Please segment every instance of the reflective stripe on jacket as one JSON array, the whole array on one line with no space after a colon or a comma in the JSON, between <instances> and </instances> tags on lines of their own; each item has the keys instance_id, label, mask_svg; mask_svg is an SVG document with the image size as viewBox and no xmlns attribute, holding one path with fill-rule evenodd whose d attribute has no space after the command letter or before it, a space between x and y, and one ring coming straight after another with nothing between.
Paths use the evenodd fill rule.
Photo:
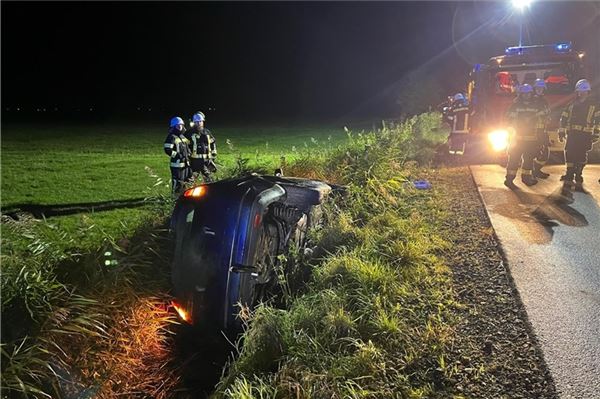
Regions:
<instances>
[{"instance_id":1,"label":"reflective stripe on jacket","mask_svg":"<svg viewBox=\"0 0 600 399\"><path fill-rule=\"evenodd\" d=\"M171 158L170 166L176 168L181 168L186 167L189 162L189 140L184 135L184 131L180 132L175 129L170 129L163 146L165 154Z\"/></svg>"},{"instance_id":2,"label":"reflective stripe on jacket","mask_svg":"<svg viewBox=\"0 0 600 399\"><path fill-rule=\"evenodd\" d=\"M560 122L560 130L570 136L580 135L589 137L590 142L596 142L600 136L600 104L596 103L590 96L583 102L576 99L562 112Z\"/></svg>"},{"instance_id":3,"label":"reflective stripe on jacket","mask_svg":"<svg viewBox=\"0 0 600 399\"><path fill-rule=\"evenodd\" d=\"M191 152L190 157L194 159L213 160L217 155L216 142L210 131L206 128L200 129L196 127L187 132L187 136L190 141L191 147Z\"/></svg>"},{"instance_id":4,"label":"reflective stripe on jacket","mask_svg":"<svg viewBox=\"0 0 600 399\"><path fill-rule=\"evenodd\" d=\"M542 103L534 98L529 101L525 101L518 97L509 108L506 117L510 126L514 127L516 134L516 139L523 141L536 141L544 131L545 127L545 122L547 117Z\"/></svg>"}]
</instances>

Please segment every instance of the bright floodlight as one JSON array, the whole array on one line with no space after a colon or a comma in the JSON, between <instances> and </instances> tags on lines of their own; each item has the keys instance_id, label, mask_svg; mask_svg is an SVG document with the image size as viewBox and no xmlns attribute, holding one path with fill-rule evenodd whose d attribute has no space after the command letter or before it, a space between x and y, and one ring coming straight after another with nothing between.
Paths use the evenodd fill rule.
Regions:
<instances>
[{"instance_id":1,"label":"bright floodlight","mask_svg":"<svg viewBox=\"0 0 600 399\"><path fill-rule=\"evenodd\" d=\"M512 6L522 11L523 10L528 7L531 3L531 0L512 0Z\"/></svg>"}]
</instances>

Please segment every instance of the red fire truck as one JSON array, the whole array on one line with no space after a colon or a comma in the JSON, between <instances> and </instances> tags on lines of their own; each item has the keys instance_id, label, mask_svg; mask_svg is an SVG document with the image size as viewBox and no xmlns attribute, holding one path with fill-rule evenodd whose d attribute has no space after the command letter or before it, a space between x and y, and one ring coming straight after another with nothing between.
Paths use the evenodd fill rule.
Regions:
<instances>
[{"instance_id":1,"label":"red fire truck","mask_svg":"<svg viewBox=\"0 0 600 399\"><path fill-rule=\"evenodd\" d=\"M571 43L556 43L558 44L514 47L507 47L504 55L490 58L487 64L477 64L471 73L467 89L467 95L471 104L471 123L467 151L487 159L494 154L499 156L505 152L512 133L506 125L505 116L507 110L514 100L518 86L527 83L532 85L538 77L546 82L547 88L545 97L552 111L548 125L551 145L551 153L562 153L565 144L559 142L557 133L560 115L566 104L574 98L574 84L578 79L586 77L583 68L584 53L573 50Z\"/></svg>"}]
</instances>

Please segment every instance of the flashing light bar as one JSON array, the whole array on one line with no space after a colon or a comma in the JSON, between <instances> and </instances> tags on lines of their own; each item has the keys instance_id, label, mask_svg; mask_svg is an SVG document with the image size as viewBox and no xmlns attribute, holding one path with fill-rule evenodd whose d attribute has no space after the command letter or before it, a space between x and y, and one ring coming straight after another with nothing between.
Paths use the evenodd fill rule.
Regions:
<instances>
[{"instance_id":1,"label":"flashing light bar","mask_svg":"<svg viewBox=\"0 0 600 399\"><path fill-rule=\"evenodd\" d=\"M569 53L572 49L572 42L562 42L551 45L547 45L525 46L516 46L508 47L504 50L506 55L516 55L528 53L536 53L539 51L547 51L552 50L558 53Z\"/></svg>"}]
</instances>

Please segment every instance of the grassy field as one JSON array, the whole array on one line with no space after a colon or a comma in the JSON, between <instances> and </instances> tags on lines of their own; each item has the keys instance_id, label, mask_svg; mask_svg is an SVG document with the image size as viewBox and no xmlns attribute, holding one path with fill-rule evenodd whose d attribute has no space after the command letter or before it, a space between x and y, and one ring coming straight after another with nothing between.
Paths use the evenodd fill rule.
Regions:
<instances>
[{"instance_id":1,"label":"grassy field","mask_svg":"<svg viewBox=\"0 0 600 399\"><path fill-rule=\"evenodd\" d=\"M163 153L162 144L167 132L159 127L133 127L81 126L55 127L9 126L2 129L1 190L2 210L10 210L24 204L53 206L125 200L168 194L170 176L167 157ZM234 172L238 157L247 158L250 166L272 169L280 165L282 155L288 162L301 155L337 145L345 140L346 134L342 128L266 128L212 128L218 144L219 179ZM33 227L43 235L58 228L73 234L78 248L92 249L105 236L121 237L132 233L152 211L152 207L130 208L49 218L46 223L35 223ZM12 234L10 229L4 229L3 253L21 250L27 243ZM63 242L65 249L73 243Z\"/></svg>"},{"instance_id":2,"label":"grassy field","mask_svg":"<svg viewBox=\"0 0 600 399\"><path fill-rule=\"evenodd\" d=\"M287 396L306 397L362 397L399 392L412 397L443 396L447 390L445 354L451 319L452 293L447 284L447 272L435 254L447 244L434 234L435 224L428 219L440 213L433 196L410 188L410 180L420 173L415 162L428 163L447 134L439 125L439 115L431 114L374 132L349 135L342 129L213 129L219 144L221 177L256 168L268 170L280 164L283 155L289 175L314 176L348 185L350 197L328 213L329 226L315 236L324 252L316 264L297 266L317 271L301 290L287 298L287 310L261 307L247 332L243 352L220 385L217 395L238 398ZM100 397L170 397L179 386L178 366L173 363L171 325L176 322L167 308L169 284L169 257L164 222L169 211L168 199L137 208L71 215L38 220L22 215L18 220L2 217L2 310L3 324L2 339L3 387L41 397L48 393L73 392ZM2 206L9 207L24 203L51 205L120 200L149 196L157 199L168 198L168 171L162 149L163 131L150 129L66 128L62 130L6 127L3 131L2 154ZM21 176L16 168L34 157L38 162ZM40 138L33 149L26 146L32 135Z\"/></svg>"},{"instance_id":3,"label":"grassy field","mask_svg":"<svg viewBox=\"0 0 600 399\"><path fill-rule=\"evenodd\" d=\"M8 207L20 203L59 204L85 202L94 202L143 197L156 181L145 168L149 168L166 181L170 178L166 158L163 152L162 143L166 135L166 130L159 127L122 127L118 128L101 126L45 127L2 127L2 207ZM277 165L281 156L292 158L306 151L337 144L345 139L346 135L342 128L231 128L211 128L217 140L219 154L218 162L222 167L221 175L225 175L233 167L235 157L241 154L252 161Z\"/></svg>"},{"instance_id":4,"label":"grassy field","mask_svg":"<svg viewBox=\"0 0 600 399\"><path fill-rule=\"evenodd\" d=\"M139 207L87 212L37 219L26 212L2 216L1 235L3 346L3 380L22 392L21 382L31 393L44 384L36 374L46 349L32 338L46 336L48 328L60 331L64 323L55 318L64 309L78 308L79 294L92 301L88 308L98 298L117 296L116 291L137 291L147 305L161 307L163 303L150 295L168 291L168 276L164 277L166 258L152 269L157 276L164 276L156 280L148 279L148 266L140 267L138 258L128 262L122 260L140 248L130 248L129 243L138 240L160 242L161 226L168 214L170 197L168 160L161 149L166 133L161 127L61 126L2 126L1 186L2 210L10 212L33 205L56 206L147 198L158 200ZM220 178L239 172L239 166L271 170L280 165L283 157L290 163L296 158L319 153L346 141L347 133L341 128L285 128L217 127L212 130L218 141ZM105 250L119 254L120 266L110 270L103 266ZM123 307L113 309L100 307L97 314L123 314L128 310ZM96 317L84 322L104 330ZM120 331L137 331L128 324L118 326ZM144 289L129 287L134 283L144 285ZM84 326L75 322L74 330ZM147 310L165 316L153 308ZM67 335L74 331L62 330ZM106 364L106 358L97 361ZM112 285L114 292L107 293ZM131 295L125 302L132 302ZM146 254L149 248L143 244ZM116 283L111 279L123 279Z\"/></svg>"}]
</instances>

